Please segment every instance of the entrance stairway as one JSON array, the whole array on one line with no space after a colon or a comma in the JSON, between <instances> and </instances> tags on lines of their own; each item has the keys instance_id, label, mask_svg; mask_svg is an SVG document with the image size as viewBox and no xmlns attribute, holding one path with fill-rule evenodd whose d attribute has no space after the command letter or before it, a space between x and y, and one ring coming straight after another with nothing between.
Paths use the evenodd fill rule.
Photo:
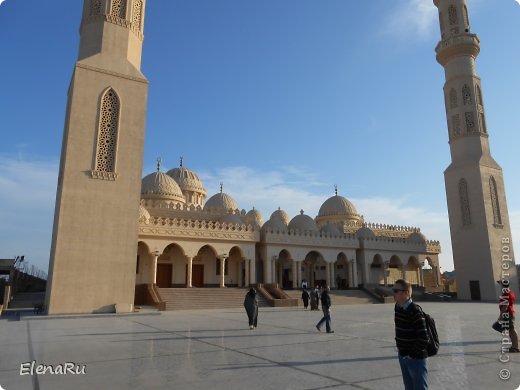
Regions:
<instances>
[{"instance_id":1,"label":"entrance stairway","mask_svg":"<svg viewBox=\"0 0 520 390\"><path fill-rule=\"evenodd\" d=\"M33 309L35 306L39 305L39 306L43 305L45 298L45 292L17 292L13 297L13 299L9 302L8 307L10 309Z\"/></svg>"},{"instance_id":2,"label":"entrance stairway","mask_svg":"<svg viewBox=\"0 0 520 390\"><path fill-rule=\"evenodd\" d=\"M159 294L161 298L165 303L165 310L187 310L208 309L231 308L236 308L243 307L244 298L249 289L247 288L231 288L157 288ZM260 307L268 307L269 305L265 299L259 293L257 295Z\"/></svg>"},{"instance_id":3,"label":"entrance stairway","mask_svg":"<svg viewBox=\"0 0 520 390\"><path fill-rule=\"evenodd\" d=\"M330 294L331 300L333 306L340 305L363 304L367 304L378 303L378 301L362 290L331 290ZM292 298L298 298L298 306L303 306L303 302L301 298L302 290L283 290ZM321 309L321 303L320 306Z\"/></svg>"}]
</instances>

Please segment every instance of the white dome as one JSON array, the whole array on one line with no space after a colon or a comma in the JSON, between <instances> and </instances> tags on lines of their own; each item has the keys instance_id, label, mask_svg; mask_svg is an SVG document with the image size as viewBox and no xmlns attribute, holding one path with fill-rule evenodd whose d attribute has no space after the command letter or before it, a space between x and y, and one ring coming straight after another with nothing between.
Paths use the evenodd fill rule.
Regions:
<instances>
[{"instance_id":1,"label":"white dome","mask_svg":"<svg viewBox=\"0 0 520 390\"><path fill-rule=\"evenodd\" d=\"M282 232L287 230L287 226L282 220L278 219L274 218L276 219L270 219L269 221L265 222L263 226L262 225L262 230L270 229L274 231L274 232L278 231Z\"/></svg>"},{"instance_id":2,"label":"white dome","mask_svg":"<svg viewBox=\"0 0 520 390\"><path fill-rule=\"evenodd\" d=\"M139 208L139 222L148 222L148 221L150 218L151 217L149 213L143 205L140 205Z\"/></svg>"},{"instance_id":3,"label":"white dome","mask_svg":"<svg viewBox=\"0 0 520 390\"><path fill-rule=\"evenodd\" d=\"M168 171L167 174L175 180L183 192L185 191L196 192L201 194L205 197L207 193L202 183L197 174L190 170L186 168L181 166L182 167L175 168Z\"/></svg>"},{"instance_id":4,"label":"white dome","mask_svg":"<svg viewBox=\"0 0 520 390\"><path fill-rule=\"evenodd\" d=\"M245 217L245 223L260 226L264 225L263 224L263 218L260 212L253 207L253 209L248 212Z\"/></svg>"},{"instance_id":5,"label":"white dome","mask_svg":"<svg viewBox=\"0 0 520 390\"><path fill-rule=\"evenodd\" d=\"M180 188L176 182L169 176L164 173L158 171L144 177L142 180L141 194L143 198L149 199L170 200L176 201L181 203L185 203L184 197Z\"/></svg>"},{"instance_id":6,"label":"white dome","mask_svg":"<svg viewBox=\"0 0 520 390\"><path fill-rule=\"evenodd\" d=\"M304 214L304 210L300 210L300 215L295 216L289 223L288 228L301 231L309 231L318 232L318 228L314 220L309 216Z\"/></svg>"},{"instance_id":7,"label":"white dome","mask_svg":"<svg viewBox=\"0 0 520 390\"><path fill-rule=\"evenodd\" d=\"M286 226L289 222L289 217L287 213L279 208L271 214L270 219L271 220L279 220L283 222Z\"/></svg>"},{"instance_id":8,"label":"white dome","mask_svg":"<svg viewBox=\"0 0 520 390\"><path fill-rule=\"evenodd\" d=\"M347 199L339 195L335 195L326 200L322 205L319 210L318 217L333 216L359 216L353 204Z\"/></svg>"},{"instance_id":9,"label":"white dome","mask_svg":"<svg viewBox=\"0 0 520 390\"><path fill-rule=\"evenodd\" d=\"M205 209L219 210L220 211L235 210L239 208L233 198L225 193L221 192L214 195L206 201L204 208Z\"/></svg>"}]
</instances>

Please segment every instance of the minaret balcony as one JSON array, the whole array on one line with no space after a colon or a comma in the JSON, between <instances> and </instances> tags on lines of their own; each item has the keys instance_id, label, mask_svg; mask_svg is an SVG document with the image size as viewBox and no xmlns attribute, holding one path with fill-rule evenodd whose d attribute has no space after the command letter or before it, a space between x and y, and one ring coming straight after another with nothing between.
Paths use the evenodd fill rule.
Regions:
<instances>
[{"instance_id":1,"label":"minaret balcony","mask_svg":"<svg viewBox=\"0 0 520 390\"><path fill-rule=\"evenodd\" d=\"M480 51L480 41L477 35L475 34L464 33L450 37L439 42L435 49L437 55L436 58L439 63L444 66L450 59L456 56L469 56L476 58Z\"/></svg>"}]
</instances>

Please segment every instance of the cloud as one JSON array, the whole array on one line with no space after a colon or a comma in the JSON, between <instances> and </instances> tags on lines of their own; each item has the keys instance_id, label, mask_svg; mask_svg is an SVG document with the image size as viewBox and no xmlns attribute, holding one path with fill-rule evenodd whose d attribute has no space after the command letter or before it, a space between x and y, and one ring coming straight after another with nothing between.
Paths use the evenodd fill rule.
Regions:
<instances>
[{"instance_id":1,"label":"cloud","mask_svg":"<svg viewBox=\"0 0 520 390\"><path fill-rule=\"evenodd\" d=\"M429 36L439 29L437 22L438 20L438 13L437 9L434 5L432 0L400 0L395 9L391 12L383 26L383 33L397 38L416 39L421 39Z\"/></svg>"}]
</instances>

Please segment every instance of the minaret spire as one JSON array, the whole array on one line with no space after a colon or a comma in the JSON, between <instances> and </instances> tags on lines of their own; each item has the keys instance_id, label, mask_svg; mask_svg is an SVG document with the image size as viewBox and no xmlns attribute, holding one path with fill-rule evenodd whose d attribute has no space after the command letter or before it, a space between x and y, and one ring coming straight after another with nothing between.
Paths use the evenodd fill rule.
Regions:
<instances>
[{"instance_id":1,"label":"minaret spire","mask_svg":"<svg viewBox=\"0 0 520 390\"><path fill-rule=\"evenodd\" d=\"M508 255L513 258L512 241L502 171L491 155L485 114L481 80L476 74L475 61L480 51L480 42L478 36L470 32L470 25L466 0L432 0L439 11L441 40L436 47L436 59L444 67L445 75L444 93L451 158L451 165L444 171L454 261L459 299L486 300L495 300L500 286L495 282L503 277L502 269L503 263L501 248L507 241ZM518 285L514 263L507 274L515 291Z\"/></svg>"}]
</instances>

